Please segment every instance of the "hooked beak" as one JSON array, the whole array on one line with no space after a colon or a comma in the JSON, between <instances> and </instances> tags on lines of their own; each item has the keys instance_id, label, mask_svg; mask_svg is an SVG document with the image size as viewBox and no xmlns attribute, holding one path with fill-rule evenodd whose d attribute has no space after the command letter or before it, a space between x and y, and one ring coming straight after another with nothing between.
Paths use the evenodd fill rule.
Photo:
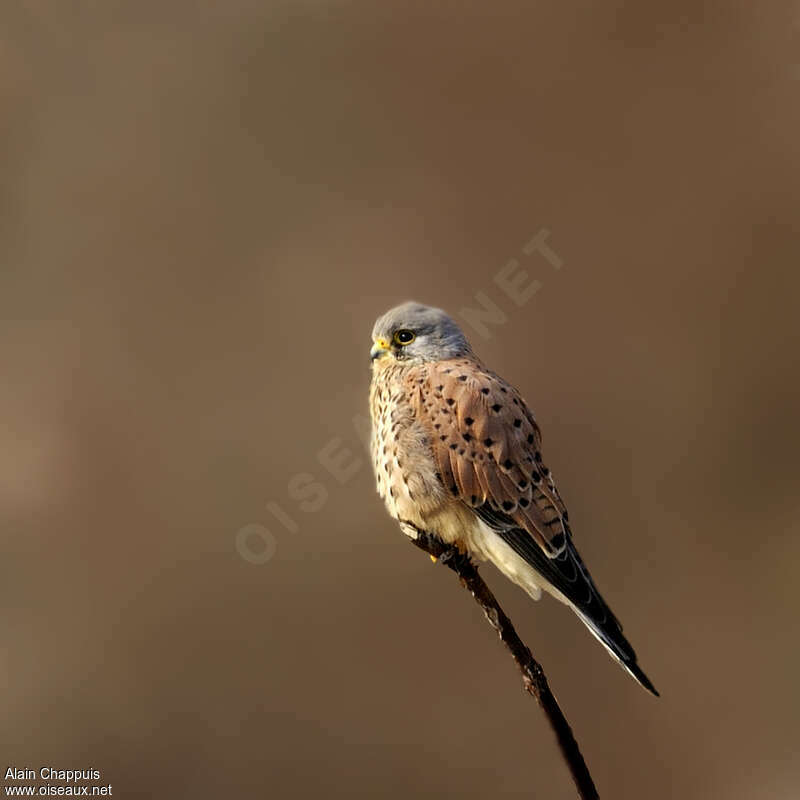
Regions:
<instances>
[{"instance_id":1,"label":"hooked beak","mask_svg":"<svg viewBox=\"0 0 800 800\"><path fill-rule=\"evenodd\" d=\"M387 354L390 349L390 345L385 339L379 338L374 343L370 351L371 360L374 360Z\"/></svg>"}]
</instances>

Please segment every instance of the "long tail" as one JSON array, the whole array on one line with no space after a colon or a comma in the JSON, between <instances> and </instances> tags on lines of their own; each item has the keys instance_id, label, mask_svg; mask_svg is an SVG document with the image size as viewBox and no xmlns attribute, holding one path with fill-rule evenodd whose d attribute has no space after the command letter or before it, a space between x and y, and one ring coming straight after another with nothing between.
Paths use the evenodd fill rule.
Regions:
<instances>
[{"instance_id":1,"label":"long tail","mask_svg":"<svg viewBox=\"0 0 800 800\"><path fill-rule=\"evenodd\" d=\"M579 610L574 604L570 603L571 607L591 632L622 667L630 675L642 686L658 698L659 693L645 673L638 665L635 652L630 644L621 632L621 626L617 625L615 631L609 631L607 626L600 625Z\"/></svg>"},{"instance_id":2,"label":"long tail","mask_svg":"<svg viewBox=\"0 0 800 800\"><path fill-rule=\"evenodd\" d=\"M658 692L638 664L634 649L623 635L621 625L600 594L573 543L568 529L564 548L558 556L550 559L525 531L515 526L500 526L495 515L488 517L494 525L494 530L551 586L551 593L568 604L620 665L642 686L657 697ZM487 521L488 512L480 516Z\"/></svg>"}]
</instances>

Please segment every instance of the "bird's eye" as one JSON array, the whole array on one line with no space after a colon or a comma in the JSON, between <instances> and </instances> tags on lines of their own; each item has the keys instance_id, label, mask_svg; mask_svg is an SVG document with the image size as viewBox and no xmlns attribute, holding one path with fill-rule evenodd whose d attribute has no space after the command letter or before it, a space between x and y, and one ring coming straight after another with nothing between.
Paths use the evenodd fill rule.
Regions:
<instances>
[{"instance_id":1,"label":"bird's eye","mask_svg":"<svg viewBox=\"0 0 800 800\"><path fill-rule=\"evenodd\" d=\"M403 346L410 344L416 338L414 332L406 329L402 329L395 332L393 339L398 345Z\"/></svg>"}]
</instances>

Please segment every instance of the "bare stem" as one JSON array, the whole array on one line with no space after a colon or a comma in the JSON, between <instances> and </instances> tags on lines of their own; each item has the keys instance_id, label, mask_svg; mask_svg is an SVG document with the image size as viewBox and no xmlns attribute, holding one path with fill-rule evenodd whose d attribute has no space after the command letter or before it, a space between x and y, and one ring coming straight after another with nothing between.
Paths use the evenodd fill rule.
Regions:
<instances>
[{"instance_id":1,"label":"bare stem","mask_svg":"<svg viewBox=\"0 0 800 800\"><path fill-rule=\"evenodd\" d=\"M598 800L598 793L571 729L550 689L542 667L533 657L530 650L519 637L511 621L502 609L491 591L468 556L462 553L453 545L446 544L431 534L410 525L417 533L417 537L412 540L417 546L442 562L457 574L462 585L470 592L483 611L487 619L508 649L522 674L523 684L526 691L535 697L543 710L556 737L562 756L566 762L578 791L578 796L584 800Z\"/></svg>"}]
</instances>

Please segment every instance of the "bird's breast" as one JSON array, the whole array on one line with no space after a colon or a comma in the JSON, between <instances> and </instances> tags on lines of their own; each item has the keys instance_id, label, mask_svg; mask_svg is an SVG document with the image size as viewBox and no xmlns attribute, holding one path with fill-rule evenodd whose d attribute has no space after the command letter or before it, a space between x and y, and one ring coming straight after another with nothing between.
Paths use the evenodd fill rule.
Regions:
<instances>
[{"instance_id":1,"label":"bird's breast","mask_svg":"<svg viewBox=\"0 0 800 800\"><path fill-rule=\"evenodd\" d=\"M373 377L370 406L372 421L372 456L378 491L385 502L390 514L396 519L409 521L421 527L448 499L440 478L431 446L430 435L421 420L416 418L411 394L418 383L402 368L378 370Z\"/></svg>"}]
</instances>

